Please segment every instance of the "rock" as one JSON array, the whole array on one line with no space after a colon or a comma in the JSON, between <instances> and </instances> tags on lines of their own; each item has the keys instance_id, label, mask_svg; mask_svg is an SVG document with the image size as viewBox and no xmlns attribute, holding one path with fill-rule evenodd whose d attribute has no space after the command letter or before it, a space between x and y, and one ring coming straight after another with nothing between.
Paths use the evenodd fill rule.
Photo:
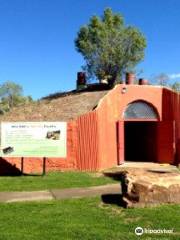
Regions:
<instances>
[{"instance_id":1,"label":"rock","mask_svg":"<svg viewBox=\"0 0 180 240\"><path fill-rule=\"evenodd\" d=\"M121 175L122 193L122 197L127 207L141 207L173 203L180 204L180 174L176 173L168 172L169 173L150 172L143 170L137 170L122 172Z\"/></svg>"},{"instance_id":2,"label":"rock","mask_svg":"<svg viewBox=\"0 0 180 240\"><path fill-rule=\"evenodd\" d=\"M105 175L113 178L116 180L121 182L122 194L123 206L130 207L138 207L155 206L161 204L169 204L173 203L180 204L180 171L177 167L167 164L145 163L126 163L119 167L118 167L104 171Z\"/></svg>"}]
</instances>

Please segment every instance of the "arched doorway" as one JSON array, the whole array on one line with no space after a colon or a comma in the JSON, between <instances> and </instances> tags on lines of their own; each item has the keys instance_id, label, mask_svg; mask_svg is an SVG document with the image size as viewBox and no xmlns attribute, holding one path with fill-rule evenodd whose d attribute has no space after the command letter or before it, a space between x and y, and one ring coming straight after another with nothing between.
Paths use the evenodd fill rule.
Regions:
<instances>
[{"instance_id":1,"label":"arched doorway","mask_svg":"<svg viewBox=\"0 0 180 240\"><path fill-rule=\"evenodd\" d=\"M126 161L151 162L157 162L157 123L159 119L158 114L156 110L151 104L141 100L139 100L131 103L127 106L123 114L124 122L124 156Z\"/></svg>"}]
</instances>

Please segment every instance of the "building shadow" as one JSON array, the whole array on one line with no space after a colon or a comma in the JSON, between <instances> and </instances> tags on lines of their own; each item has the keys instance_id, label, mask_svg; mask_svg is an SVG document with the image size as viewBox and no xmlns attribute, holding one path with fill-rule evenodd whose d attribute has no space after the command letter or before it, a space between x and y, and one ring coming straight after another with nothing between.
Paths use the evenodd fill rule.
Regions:
<instances>
[{"instance_id":1,"label":"building shadow","mask_svg":"<svg viewBox=\"0 0 180 240\"><path fill-rule=\"evenodd\" d=\"M180 138L178 139L177 140L176 149L175 156L175 160L174 165L176 165L178 167L180 163Z\"/></svg>"},{"instance_id":2,"label":"building shadow","mask_svg":"<svg viewBox=\"0 0 180 240\"><path fill-rule=\"evenodd\" d=\"M105 194L101 195L101 198L102 202L106 204L119 206L125 208L127 207L127 205L123 199L123 198L122 194Z\"/></svg>"},{"instance_id":3,"label":"building shadow","mask_svg":"<svg viewBox=\"0 0 180 240\"><path fill-rule=\"evenodd\" d=\"M21 171L17 168L15 164L12 164L7 161L4 158L0 157L0 176L18 176L22 175Z\"/></svg>"},{"instance_id":4,"label":"building shadow","mask_svg":"<svg viewBox=\"0 0 180 240\"><path fill-rule=\"evenodd\" d=\"M165 135L165 130L163 128L163 134L164 139L172 139L173 143L171 142L169 142L169 150L171 145L171 152L173 152L172 156L170 157L169 158L169 162L172 157L173 157L173 161L170 163L177 166L180 160L180 140L178 136L179 127L179 97L178 93L172 92L171 89L169 89L163 88L162 103L162 120L165 122L171 122L172 126L172 131L171 131ZM165 155L166 157L167 153L167 144L164 156Z\"/></svg>"}]
</instances>

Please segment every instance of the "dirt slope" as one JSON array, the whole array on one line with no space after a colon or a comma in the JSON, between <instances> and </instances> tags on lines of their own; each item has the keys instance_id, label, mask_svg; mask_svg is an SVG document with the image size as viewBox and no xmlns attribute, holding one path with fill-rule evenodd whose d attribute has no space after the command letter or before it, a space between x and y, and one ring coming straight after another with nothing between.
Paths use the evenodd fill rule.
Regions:
<instances>
[{"instance_id":1,"label":"dirt slope","mask_svg":"<svg viewBox=\"0 0 180 240\"><path fill-rule=\"evenodd\" d=\"M81 115L94 109L97 105L100 99L107 94L107 90L102 91L82 92L81 93L77 92L68 95L64 95L54 99L48 99L42 100L14 108L9 112L5 114L0 116L0 121L68 121L76 118Z\"/></svg>"}]
</instances>

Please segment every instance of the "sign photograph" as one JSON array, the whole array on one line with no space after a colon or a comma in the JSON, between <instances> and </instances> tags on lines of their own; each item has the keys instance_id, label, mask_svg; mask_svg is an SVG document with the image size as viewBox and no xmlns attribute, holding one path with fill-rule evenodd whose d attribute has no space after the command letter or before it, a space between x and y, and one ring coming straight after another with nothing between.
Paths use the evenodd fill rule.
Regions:
<instances>
[{"instance_id":1,"label":"sign photograph","mask_svg":"<svg viewBox=\"0 0 180 240\"><path fill-rule=\"evenodd\" d=\"M67 126L66 122L1 122L1 156L16 157L66 157L66 136Z\"/></svg>"}]
</instances>

